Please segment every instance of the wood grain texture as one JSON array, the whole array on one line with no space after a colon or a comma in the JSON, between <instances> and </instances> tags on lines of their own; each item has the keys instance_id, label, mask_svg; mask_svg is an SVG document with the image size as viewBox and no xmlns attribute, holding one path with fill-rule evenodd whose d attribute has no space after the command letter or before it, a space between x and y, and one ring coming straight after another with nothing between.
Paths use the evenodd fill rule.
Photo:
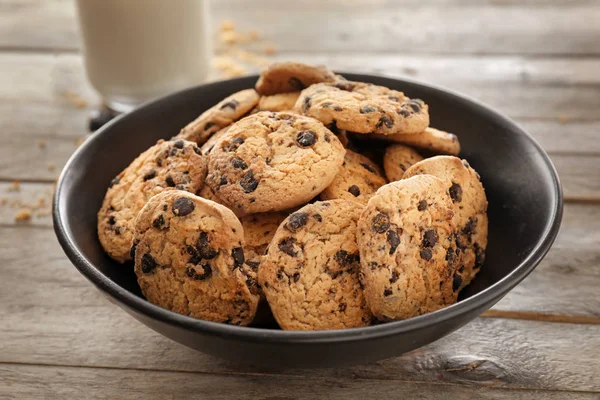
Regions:
<instances>
[{"instance_id":1,"label":"wood grain texture","mask_svg":"<svg viewBox=\"0 0 600 400\"><path fill-rule=\"evenodd\" d=\"M67 398L106 399L122 398L147 400L192 398L196 399L285 400L312 400L316 398L339 399L359 399L370 398L376 393L378 398L396 398L440 400L450 399L529 400L539 399L554 400L564 399L583 400L597 399L598 394L578 392L553 392L541 390L510 390L498 388L474 387L443 384L428 385L425 389L422 383L359 379L283 376L255 374L251 375L216 375L196 373L173 373L162 371L149 371L96 368L79 368L15 365L0 365L0 377L6 384L0 386L0 397L8 399L38 398L61 400Z\"/></svg>"},{"instance_id":2,"label":"wood grain texture","mask_svg":"<svg viewBox=\"0 0 600 400\"><path fill-rule=\"evenodd\" d=\"M600 28L596 22L600 19L600 6L595 1L507 1L481 2L473 0L400 1L378 0L280 2L276 0L263 0L248 8L243 0L220 0L211 3L211 21L215 30L221 19L233 19L242 30L257 29L277 44L278 48L285 51L351 52L360 49L375 53L460 53L495 54L512 53L544 55L555 54L581 55L600 54L600 43L595 39L600 33ZM73 2L65 0L48 2L41 0L2 0L0 18L0 47L8 48L57 49L75 49L79 47Z\"/></svg>"}]
</instances>

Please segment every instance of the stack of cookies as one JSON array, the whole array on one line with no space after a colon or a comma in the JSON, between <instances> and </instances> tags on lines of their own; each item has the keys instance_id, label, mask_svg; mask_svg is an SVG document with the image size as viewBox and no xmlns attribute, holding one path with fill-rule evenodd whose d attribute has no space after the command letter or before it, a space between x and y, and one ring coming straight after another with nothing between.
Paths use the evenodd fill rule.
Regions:
<instances>
[{"instance_id":1,"label":"stack of cookies","mask_svg":"<svg viewBox=\"0 0 600 400\"><path fill-rule=\"evenodd\" d=\"M401 92L373 84L348 81L325 68L290 62L274 64L262 73L254 88L232 94L185 126L173 140L160 142L144 152L113 180L98 215L98 234L105 251L120 264L132 260L141 290L148 300L162 307L195 318L238 325L254 324L269 309L280 328L294 330L343 329L408 318L443 308L456 302L459 292L472 281L484 262L487 243L487 199L478 175L465 160L457 158L460 148L457 136L429 127L429 108L423 100L408 98Z\"/></svg>"}]
</instances>

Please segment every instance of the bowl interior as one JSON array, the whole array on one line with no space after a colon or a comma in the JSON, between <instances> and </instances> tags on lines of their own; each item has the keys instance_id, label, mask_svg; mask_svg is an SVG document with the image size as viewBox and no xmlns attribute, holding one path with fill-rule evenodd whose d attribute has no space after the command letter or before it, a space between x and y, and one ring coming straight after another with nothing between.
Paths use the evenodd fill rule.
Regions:
<instances>
[{"instance_id":1,"label":"bowl interior","mask_svg":"<svg viewBox=\"0 0 600 400\"><path fill-rule=\"evenodd\" d=\"M485 264L475 280L461 294L459 301L474 296L504 278L522 263L545 238L560 218L560 188L554 171L546 156L531 138L513 123L487 108L465 98L442 90L412 82L364 75L344 74L348 79L375 83L405 92L408 96L424 99L430 106L431 126L458 134L462 147L461 157L466 158L481 176L489 202L489 242ZM111 260L104 252L97 238L96 227L96 215L110 181L140 153L161 138L167 139L177 134L184 125L229 94L253 86L257 77L250 77L210 84L186 90L148 104L110 123L99 131L79 149L66 167L60 182L56 205L56 213L77 254L106 279L136 295L142 297L131 265L122 266Z\"/></svg>"}]
</instances>

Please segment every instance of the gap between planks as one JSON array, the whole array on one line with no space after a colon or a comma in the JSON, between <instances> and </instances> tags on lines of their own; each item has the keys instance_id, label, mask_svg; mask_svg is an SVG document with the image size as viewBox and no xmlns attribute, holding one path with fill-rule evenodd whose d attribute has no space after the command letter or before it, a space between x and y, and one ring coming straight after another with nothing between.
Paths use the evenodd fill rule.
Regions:
<instances>
[{"instance_id":1,"label":"gap between planks","mask_svg":"<svg viewBox=\"0 0 600 400\"><path fill-rule=\"evenodd\" d=\"M519 311L509 311L492 309L486 311L479 316L482 318L496 318L513 319L535 321L541 322L558 323L583 324L588 324L595 325L600 324L600 317L577 315L563 315L533 312Z\"/></svg>"}]
</instances>

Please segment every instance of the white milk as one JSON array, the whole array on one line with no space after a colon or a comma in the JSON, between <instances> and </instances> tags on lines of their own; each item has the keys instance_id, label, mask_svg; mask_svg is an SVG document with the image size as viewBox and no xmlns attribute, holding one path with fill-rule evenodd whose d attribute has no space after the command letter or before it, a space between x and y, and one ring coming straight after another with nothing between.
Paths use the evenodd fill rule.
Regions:
<instances>
[{"instance_id":1,"label":"white milk","mask_svg":"<svg viewBox=\"0 0 600 400\"><path fill-rule=\"evenodd\" d=\"M205 4L205 0L78 0L77 4L84 47L85 65L88 77L94 87L103 97L106 104L117 111L124 112L149 99L180 89L203 82L208 75L208 47Z\"/></svg>"}]
</instances>

